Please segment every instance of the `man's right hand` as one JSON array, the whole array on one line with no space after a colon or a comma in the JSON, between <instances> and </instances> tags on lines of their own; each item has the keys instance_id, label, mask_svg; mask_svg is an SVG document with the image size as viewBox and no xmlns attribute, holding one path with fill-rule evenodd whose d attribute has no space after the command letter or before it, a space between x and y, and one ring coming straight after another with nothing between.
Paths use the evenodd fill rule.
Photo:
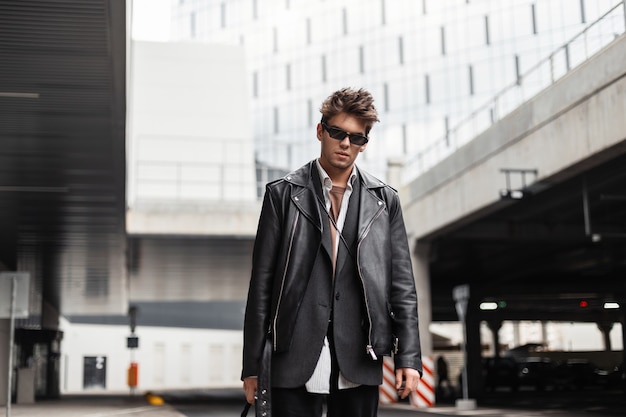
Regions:
<instances>
[{"instance_id":1,"label":"man's right hand","mask_svg":"<svg viewBox=\"0 0 626 417\"><path fill-rule=\"evenodd\" d=\"M247 403L254 404L256 393L258 386L258 377L246 377L243 381L243 386L246 397Z\"/></svg>"}]
</instances>

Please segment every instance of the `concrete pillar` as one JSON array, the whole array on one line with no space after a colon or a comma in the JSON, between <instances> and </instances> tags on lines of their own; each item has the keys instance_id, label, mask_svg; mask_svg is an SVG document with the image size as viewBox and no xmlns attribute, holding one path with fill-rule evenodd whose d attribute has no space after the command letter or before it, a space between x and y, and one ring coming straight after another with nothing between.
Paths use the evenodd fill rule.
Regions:
<instances>
[{"instance_id":1,"label":"concrete pillar","mask_svg":"<svg viewBox=\"0 0 626 417\"><path fill-rule=\"evenodd\" d=\"M429 262L430 244L417 243L414 239L410 239L409 243L411 251L414 276L418 300L418 309L422 356L433 356L433 345L432 336L429 328L432 321L432 308L430 287L429 266Z\"/></svg>"},{"instance_id":2,"label":"concrete pillar","mask_svg":"<svg viewBox=\"0 0 626 417\"><path fill-rule=\"evenodd\" d=\"M7 402L8 376L8 364L9 344L10 324L10 320L6 319L0 319L0 406L6 406Z\"/></svg>"},{"instance_id":3,"label":"concrete pillar","mask_svg":"<svg viewBox=\"0 0 626 417\"><path fill-rule=\"evenodd\" d=\"M491 330L493 338L494 350L494 357L498 357L500 356L500 352L499 350L500 346L499 339L499 331L502 325L502 321L500 320L489 320L488 323L489 329Z\"/></svg>"},{"instance_id":4,"label":"concrete pillar","mask_svg":"<svg viewBox=\"0 0 626 417\"><path fill-rule=\"evenodd\" d=\"M521 338L520 325L519 321L513 321L513 347L516 347L521 345Z\"/></svg>"},{"instance_id":5,"label":"concrete pillar","mask_svg":"<svg viewBox=\"0 0 626 417\"><path fill-rule=\"evenodd\" d=\"M610 336L610 331L611 331L613 327L613 323L611 322L600 322L596 324L598 328L602 333L604 344L604 350L608 352L612 351Z\"/></svg>"},{"instance_id":6,"label":"concrete pillar","mask_svg":"<svg viewBox=\"0 0 626 417\"><path fill-rule=\"evenodd\" d=\"M402 159L398 158L390 158L387 162L387 183L396 189L400 190L402 182L402 174L404 163Z\"/></svg>"}]
</instances>

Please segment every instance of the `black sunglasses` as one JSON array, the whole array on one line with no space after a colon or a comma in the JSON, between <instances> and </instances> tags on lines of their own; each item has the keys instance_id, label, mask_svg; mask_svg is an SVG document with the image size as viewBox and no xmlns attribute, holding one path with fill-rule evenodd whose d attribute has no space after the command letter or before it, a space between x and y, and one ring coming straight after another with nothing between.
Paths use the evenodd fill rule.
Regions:
<instances>
[{"instance_id":1,"label":"black sunglasses","mask_svg":"<svg viewBox=\"0 0 626 417\"><path fill-rule=\"evenodd\" d=\"M321 122L322 127L328 132L331 138L338 140L343 140L348 135L350 143L356 145L360 146L364 145L369 141L368 137L360 134L353 133L349 133L341 129L333 127L328 126L325 122Z\"/></svg>"}]
</instances>

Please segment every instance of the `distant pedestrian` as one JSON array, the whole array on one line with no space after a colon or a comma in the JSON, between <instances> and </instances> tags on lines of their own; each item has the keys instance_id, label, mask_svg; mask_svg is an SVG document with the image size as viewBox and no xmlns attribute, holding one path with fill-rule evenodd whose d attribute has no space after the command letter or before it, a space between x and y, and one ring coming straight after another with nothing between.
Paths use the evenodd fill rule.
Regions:
<instances>
[{"instance_id":1,"label":"distant pedestrian","mask_svg":"<svg viewBox=\"0 0 626 417\"><path fill-rule=\"evenodd\" d=\"M444 356L440 355L437 360L437 374L438 378L437 385L437 392L444 396L450 393L450 384L449 375L448 364Z\"/></svg>"}]
</instances>

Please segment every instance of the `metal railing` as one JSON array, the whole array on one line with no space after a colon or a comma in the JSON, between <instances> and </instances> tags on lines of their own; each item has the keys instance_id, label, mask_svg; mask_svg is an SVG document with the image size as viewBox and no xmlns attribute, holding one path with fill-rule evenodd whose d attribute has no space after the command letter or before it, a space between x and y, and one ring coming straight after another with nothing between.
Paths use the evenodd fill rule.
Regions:
<instances>
[{"instance_id":1,"label":"metal railing","mask_svg":"<svg viewBox=\"0 0 626 417\"><path fill-rule=\"evenodd\" d=\"M505 87L486 103L448 129L443 136L408 159L402 176L405 182L411 181L426 171L489 128L493 124L507 115L524 103L571 71L625 32L626 24L626 0L622 0L556 50L523 73L518 73L516 81ZM621 9L621 15L617 9Z\"/></svg>"}]
</instances>

